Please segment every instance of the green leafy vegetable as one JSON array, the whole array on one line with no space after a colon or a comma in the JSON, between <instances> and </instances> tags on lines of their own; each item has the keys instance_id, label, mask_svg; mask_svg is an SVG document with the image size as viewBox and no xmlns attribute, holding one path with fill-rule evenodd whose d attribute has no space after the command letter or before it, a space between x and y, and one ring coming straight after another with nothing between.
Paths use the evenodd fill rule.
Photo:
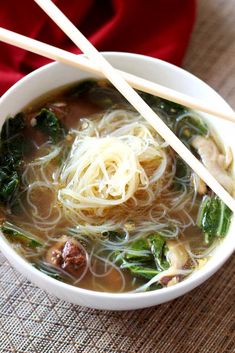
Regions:
<instances>
[{"instance_id":1,"label":"green leafy vegetable","mask_svg":"<svg viewBox=\"0 0 235 353\"><path fill-rule=\"evenodd\" d=\"M6 167L0 167L0 199L2 203L6 203L10 200L17 189L19 184L20 180L19 176L17 172L13 170L12 171Z\"/></svg>"},{"instance_id":2,"label":"green leafy vegetable","mask_svg":"<svg viewBox=\"0 0 235 353\"><path fill-rule=\"evenodd\" d=\"M167 250L166 243L163 237L160 234L157 233L141 237L133 241L130 241L129 245L122 251L115 251L113 256L115 263L119 265L123 269L128 269L133 276L145 278L150 279L160 272L166 270L170 265L166 258L166 254Z\"/></svg>"},{"instance_id":3,"label":"green leafy vegetable","mask_svg":"<svg viewBox=\"0 0 235 353\"><path fill-rule=\"evenodd\" d=\"M129 260L131 259L134 261L152 261L152 258L150 248L147 239L143 238L140 238L132 242L131 243L129 249L130 249L128 253L128 250L125 255L125 258Z\"/></svg>"},{"instance_id":4,"label":"green leafy vegetable","mask_svg":"<svg viewBox=\"0 0 235 353\"><path fill-rule=\"evenodd\" d=\"M12 201L16 195L20 185L21 179L21 172L26 141L23 135L23 131L25 127L24 117L23 113L19 113L13 118L8 118L3 125L1 132L0 157L0 203L6 204Z\"/></svg>"},{"instance_id":5,"label":"green leafy vegetable","mask_svg":"<svg viewBox=\"0 0 235 353\"><path fill-rule=\"evenodd\" d=\"M164 99L147 93L141 91L137 91L144 101L149 105L156 111L161 112L165 115L168 115L170 118L175 117L184 113L188 111L189 110L185 107L181 105Z\"/></svg>"},{"instance_id":6,"label":"green leafy vegetable","mask_svg":"<svg viewBox=\"0 0 235 353\"><path fill-rule=\"evenodd\" d=\"M70 95L76 97L77 97L81 95L89 92L94 89L98 87L98 85L97 80L89 79L79 82L77 85L74 86L70 92Z\"/></svg>"},{"instance_id":7,"label":"green leafy vegetable","mask_svg":"<svg viewBox=\"0 0 235 353\"><path fill-rule=\"evenodd\" d=\"M63 282L67 282L71 281L72 278L73 282L75 278L62 269L54 266L49 263L45 262L41 260L39 260L32 265L41 272L50 277Z\"/></svg>"},{"instance_id":8,"label":"green leafy vegetable","mask_svg":"<svg viewBox=\"0 0 235 353\"><path fill-rule=\"evenodd\" d=\"M181 179L188 179L190 177L189 174L189 168L185 162L179 157L178 157L176 161L176 170L175 174L176 178Z\"/></svg>"},{"instance_id":9,"label":"green leafy vegetable","mask_svg":"<svg viewBox=\"0 0 235 353\"><path fill-rule=\"evenodd\" d=\"M183 143L189 147L195 155L197 153L191 145L191 141L193 137L198 135L205 136L208 134L208 129L206 125L201 120L199 117L185 114L176 119L174 125L172 129ZM176 170L174 179L172 184L173 188L179 191L185 188L191 188L191 179L192 171L186 163L178 156L176 159Z\"/></svg>"},{"instance_id":10,"label":"green leafy vegetable","mask_svg":"<svg viewBox=\"0 0 235 353\"><path fill-rule=\"evenodd\" d=\"M107 82L101 83L102 81L93 80L91 79L81 81L78 85L74 86L70 92L70 96L76 99L76 98L83 97L87 98L88 96L89 101L102 109L106 109L112 106L117 103L123 103L124 99L122 95L118 91L114 90L113 86Z\"/></svg>"},{"instance_id":11,"label":"green leafy vegetable","mask_svg":"<svg viewBox=\"0 0 235 353\"><path fill-rule=\"evenodd\" d=\"M185 144L189 144L191 139L195 136L197 135L206 136L208 133L208 129L205 123L201 120L199 116L193 116L189 114L187 116L187 114L182 117L183 116L179 116L176 120L174 127L174 131L181 141L185 143Z\"/></svg>"},{"instance_id":12,"label":"green leafy vegetable","mask_svg":"<svg viewBox=\"0 0 235 353\"><path fill-rule=\"evenodd\" d=\"M1 132L1 141L5 142L10 138L14 137L14 135L18 135L25 127L24 115L23 113L19 113L12 117L8 118L3 125Z\"/></svg>"},{"instance_id":13,"label":"green leafy vegetable","mask_svg":"<svg viewBox=\"0 0 235 353\"><path fill-rule=\"evenodd\" d=\"M92 103L93 103L97 106L103 109L106 109L118 103L123 103L124 98L123 98L119 92L115 91L114 91L112 87L99 87L98 89L94 89L89 92L89 98Z\"/></svg>"},{"instance_id":14,"label":"green leafy vegetable","mask_svg":"<svg viewBox=\"0 0 235 353\"><path fill-rule=\"evenodd\" d=\"M35 118L37 123L35 127L39 129L40 131L49 136L49 137L53 143L58 143L61 139L65 137L66 133L65 129L60 121L54 113L47 109L43 108L40 112Z\"/></svg>"},{"instance_id":15,"label":"green leafy vegetable","mask_svg":"<svg viewBox=\"0 0 235 353\"><path fill-rule=\"evenodd\" d=\"M204 239L206 243L210 243L212 241L217 237L224 237L227 233L231 222L232 212L217 196L205 196L201 204L199 211L197 222L198 225L202 230L204 234Z\"/></svg>"},{"instance_id":16,"label":"green leafy vegetable","mask_svg":"<svg viewBox=\"0 0 235 353\"><path fill-rule=\"evenodd\" d=\"M166 254L167 250L166 243L162 236L161 236L157 234L152 234L154 235L150 235L148 239L151 246L151 251L153 255L158 271L163 271L169 268L169 263L166 257Z\"/></svg>"},{"instance_id":17,"label":"green leafy vegetable","mask_svg":"<svg viewBox=\"0 0 235 353\"><path fill-rule=\"evenodd\" d=\"M130 263L129 264L125 264L125 266L122 265L121 268L125 268L129 270L131 273L133 275L137 277L142 277L147 279L151 279L156 275L160 272L159 271L155 269L150 267L146 267L142 265L134 265Z\"/></svg>"},{"instance_id":18,"label":"green leafy vegetable","mask_svg":"<svg viewBox=\"0 0 235 353\"><path fill-rule=\"evenodd\" d=\"M188 165L178 156L176 160L176 169L175 174L172 185L174 189L179 191L182 190L183 186L190 187L191 183L191 174L192 172Z\"/></svg>"},{"instance_id":19,"label":"green leafy vegetable","mask_svg":"<svg viewBox=\"0 0 235 353\"><path fill-rule=\"evenodd\" d=\"M35 248L40 247L44 244L41 243L41 240L38 239L33 235L29 232L24 230L17 226L7 221L3 223L3 224L1 227L2 232L7 236L8 236L13 240L21 241L23 243L27 246L31 248Z\"/></svg>"},{"instance_id":20,"label":"green leafy vegetable","mask_svg":"<svg viewBox=\"0 0 235 353\"><path fill-rule=\"evenodd\" d=\"M48 264L45 263L41 261L39 261L36 263L32 265L41 272L48 276L60 281L65 281L65 280L61 274L59 270L59 269L53 267Z\"/></svg>"},{"instance_id":21,"label":"green leafy vegetable","mask_svg":"<svg viewBox=\"0 0 235 353\"><path fill-rule=\"evenodd\" d=\"M192 112L187 108L179 104L139 91L139 93L146 103L150 105L152 109L158 113L163 120L168 126L181 140L183 142L190 147L190 141L193 136L199 135L206 136L208 133L208 129L206 124L201 120L199 116Z\"/></svg>"}]
</instances>

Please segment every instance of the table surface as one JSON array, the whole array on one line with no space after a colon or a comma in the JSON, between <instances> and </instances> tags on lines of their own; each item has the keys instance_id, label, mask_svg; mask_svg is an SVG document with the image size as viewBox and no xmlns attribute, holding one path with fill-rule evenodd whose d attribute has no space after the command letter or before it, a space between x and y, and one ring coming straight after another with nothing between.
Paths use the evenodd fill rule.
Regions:
<instances>
[{"instance_id":1,"label":"table surface","mask_svg":"<svg viewBox=\"0 0 235 353\"><path fill-rule=\"evenodd\" d=\"M234 256L208 281L188 294L171 302L155 307L142 310L126 312L110 312L94 310L77 306L67 303L49 295L33 285L11 267L4 257L0 253L0 352L22 352L32 353L36 352L59 353L87 352L92 353L100 352L117 353L148 353L152 352L163 353L230 353L235 352L235 261ZM185 68L205 81L214 88L235 108L235 23L235 0L199 0L198 18L188 51L184 63Z\"/></svg>"}]
</instances>

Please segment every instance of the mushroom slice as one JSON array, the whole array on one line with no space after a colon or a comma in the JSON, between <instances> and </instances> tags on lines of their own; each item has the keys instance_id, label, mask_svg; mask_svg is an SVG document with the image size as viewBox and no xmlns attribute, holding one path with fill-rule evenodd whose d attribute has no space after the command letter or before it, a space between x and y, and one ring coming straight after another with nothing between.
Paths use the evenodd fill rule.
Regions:
<instances>
[{"instance_id":1,"label":"mushroom slice","mask_svg":"<svg viewBox=\"0 0 235 353\"><path fill-rule=\"evenodd\" d=\"M167 254L167 258L170 263L171 267L171 268L178 269L183 269L186 264L188 260L188 254L185 249L185 248L181 242L176 240L168 240L167 243L168 250Z\"/></svg>"},{"instance_id":2,"label":"mushroom slice","mask_svg":"<svg viewBox=\"0 0 235 353\"><path fill-rule=\"evenodd\" d=\"M229 193L233 193L233 182L232 178L229 174L225 169L226 163L226 157L219 152L218 148L212 139L201 136L197 136L192 140L192 145L197 151L200 156L203 163L211 173L218 181ZM228 163L232 156L229 156L227 163Z\"/></svg>"},{"instance_id":3,"label":"mushroom slice","mask_svg":"<svg viewBox=\"0 0 235 353\"><path fill-rule=\"evenodd\" d=\"M167 260L168 260L170 264L170 268L166 271L168 273L165 275L160 279L160 283L164 286L170 286L179 282L180 282L183 277L183 276L178 274L178 270L180 270L184 269L187 264L189 258L188 254L185 249L183 244L178 240L168 240L167 243L168 250L167 255Z\"/></svg>"}]
</instances>

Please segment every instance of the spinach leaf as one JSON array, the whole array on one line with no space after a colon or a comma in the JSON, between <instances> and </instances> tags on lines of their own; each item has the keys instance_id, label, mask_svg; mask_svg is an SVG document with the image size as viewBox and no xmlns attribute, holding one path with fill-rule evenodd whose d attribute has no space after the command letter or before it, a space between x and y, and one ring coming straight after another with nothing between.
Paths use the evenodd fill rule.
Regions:
<instances>
[{"instance_id":1,"label":"spinach leaf","mask_svg":"<svg viewBox=\"0 0 235 353\"><path fill-rule=\"evenodd\" d=\"M178 191L182 190L184 186L189 187L190 187L191 183L191 174L192 172L189 166L178 156L176 159L176 167L175 174L172 185L173 189L177 190Z\"/></svg>"},{"instance_id":2,"label":"spinach leaf","mask_svg":"<svg viewBox=\"0 0 235 353\"><path fill-rule=\"evenodd\" d=\"M163 271L169 268L171 266L170 265L166 257L167 247L166 248L166 243L164 239L161 235L157 234L152 234L154 235L150 235L148 239L151 246L151 251L155 261L158 271Z\"/></svg>"},{"instance_id":3,"label":"spinach leaf","mask_svg":"<svg viewBox=\"0 0 235 353\"><path fill-rule=\"evenodd\" d=\"M117 103L121 103L124 101L124 97L117 91L114 88L109 82L103 84L99 81L90 79L80 82L77 86L73 87L71 93L72 97L77 98L84 96L89 99L89 101L97 106L102 109L106 109L111 106Z\"/></svg>"},{"instance_id":4,"label":"spinach leaf","mask_svg":"<svg viewBox=\"0 0 235 353\"><path fill-rule=\"evenodd\" d=\"M208 133L208 129L206 124L201 120L199 116L193 116L189 114L187 116L187 114L182 117L180 115L176 120L175 124L174 125L174 131L179 138L183 142L187 145L189 145L192 138L197 135L206 136Z\"/></svg>"},{"instance_id":5,"label":"spinach leaf","mask_svg":"<svg viewBox=\"0 0 235 353\"><path fill-rule=\"evenodd\" d=\"M4 142L10 138L14 137L14 135L18 135L25 127L25 125L24 114L21 112L12 117L8 118L3 125L1 132L1 141Z\"/></svg>"},{"instance_id":6,"label":"spinach leaf","mask_svg":"<svg viewBox=\"0 0 235 353\"><path fill-rule=\"evenodd\" d=\"M45 134L51 139L52 143L57 143L62 139L65 137L66 133L65 129L60 121L54 113L47 109L43 108L37 116L35 117L36 121L36 125L35 127Z\"/></svg>"},{"instance_id":7,"label":"spinach leaf","mask_svg":"<svg viewBox=\"0 0 235 353\"><path fill-rule=\"evenodd\" d=\"M3 125L1 132L0 158L0 163L2 166L9 167L14 170L21 162L23 157L24 147L24 142L25 140L23 135L23 131L25 127L24 117L23 113L18 113L15 117L11 117L7 119Z\"/></svg>"},{"instance_id":8,"label":"spinach leaf","mask_svg":"<svg viewBox=\"0 0 235 353\"><path fill-rule=\"evenodd\" d=\"M90 91L89 94L89 100L94 104L100 108L102 109L106 109L119 103L124 103L124 97L117 91L112 88L114 87L97 87L97 88Z\"/></svg>"},{"instance_id":9,"label":"spinach leaf","mask_svg":"<svg viewBox=\"0 0 235 353\"><path fill-rule=\"evenodd\" d=\"M147 239L143 238L140 238L132 242L131 243L129 247L130 251L130 252L127 251L125 255L125 258L129 260L131 259L134 261L152 261L152 258L150 248ZM142 252L145 251L145 253Z\"/></svg>"},{"instance_id":10,"label":"spinach leaf","mask_svg":"<svg viewBox=\"0 0 235 353\"><path fill-rule=\"evenodd\" d=\"M179 157L176 160L176 170L175 174L176 178L180 180L183 179L185 180L186 179L188 180L190 177L189 172L189 168L185 162Z\"/></svg>"},{"instance_id":11,"label":"spinach leaf","mask_svg":"<svg viewBox=\"0 0 235 353\"><path fill-rule=\"evenodd\" d=\"M166 100L162 98L158 97L139 91L140 96L144 99L146 103L150 105L153 110L157 113L168 126L180 139L183 142L191 149L190 142L193 136L200 135L204 136L208 134L208 129L206 124L196 114L192 114L188 108L179 104Z\"/></svg>"},{"instance_id":12,"label":"spinach leaf","mask_svg":"<svg viewBox=\"0 0 235 353\"><path fill-rule=\"evenodd\" d=\"M60 281L64 281L64 278L62 277L60 272L59 269L53 267L48 264L45 263L41 261L39 261L36 263L32 265L41 272L48 276Z\"/></svg>"},{"instance_id":13,"label":"spinach leaf","mask_svg":"<svg viewBox=\"0 0 235 353\"><path fill-rule=\"evenodd\" d=\"M23 132L25 125L24 117L23 113L18 113L15 117L11 117L7 119L3 125L1 132L0 157L0 203L6 204L12 201L16 195L20 185L21 179L21 172L23 161L23 155L25 151L25 145L27 142L24 137Z\"/></svg>"},{"instance_id":14,"label":"spinach leaf","mask_svg":"<svg viewBox=\"0 0 235 353\"><path fill-rule=\"evenodd\" d=\"M45 262L41 260L39 260L32 265L41 272L50 277L55 279L59 281L66 282L76 279L71 275L69 274L65 271L58 267L54 266L49 263Z\"/></svg>"},{"instance_id":15,"label":"spinach leaf","mask_svg":"<svg viewBox=\"0 0 235 353\"><path fill-rule=\"evenodd\" d=\"M186 107L179 104L147 93L141 91L137 91L137 92L146 103L151 106L154 110L160 112L158 113L163 113L163 116L169 116L170 118L174 118L179 115L183 114L183 113L189 111ZM170 123L170 120L167 122Z\"/></svg>"},{"instance_id":16,"label":"spinach leaf","mask_svg":"<svg viewBox=\"0 0 235 353\"><path fill-rule=\"evenodd\" d=\"M54 268L52 269L45 266L45 265L43 266L36 263L36 264L32 265L41 272L48 276L60 281L63 281L63 279L60 275Z\"/></svg>"},{"instance_id":17,"label":"spinach leaf","mask_svg":"<svg viewBox=\"0 0 235 353\"><path fill-rule=\"evenodd\" d=\"M11 199L18 187L20 182L20 178L17 172L6 167L2 166L0 166L0 199L2 203L6 203Z\"/></svg>"},{"instance_id":18,"label":"spinach leaf","mask_svg":"<svg viewBox=\"0 0 235 353\"><path fill-rule=\"evenodd\" d=\"M221 238L219 237L224 237L227 233L231 222L232 212L223 202L218 196L205 196L202 201L200 207L197 221L197 225L201 228L204 234L204 240L207 244L213 241L216 237Z\"/></svg>"},{"instance_id":19,"label":"spinach leaf","mask_svg":"<svg viewBox=\"0 0 235 353\"><path fill-rule=\"evenodd\" d=\"M136 277L141 277L149 280L150 279L151 279L156 275L160 272L159 271L151 267L147 267L142 265L137 265L130 263L126 263L124 267L122 264L121 268L125 268L129 270L132 275Z\"/></svg>"},{"instance_id":20,"label":"spinach leaf","mask_svg":"<svg viewBox=\"0 0 235 353\"><path fill-rule=\"evenodd\" d=\"M78 97L93 90L97 88L98 86L97 80L89 79L87 79L80 82L73 87L69 93L70 96L74 97Z\"/></svg>"},{"instance_id":21,"label":"spinach leaf","mask_svg":"<svg viewBox=\"0 0 235 353\"><path fill-rule=\"evenodd\" d=\"M40 247L43 245L41 241L42 240L40 240L29 232L24 230L17 226L7 221L5 221L1 227L2 232L12 240L16 240L20 241L27 246L31 248L35 248Z\"/></svg>"},{"instance_id":22,"label":"spinach leaf","mask_svg":"<svg viewBox=\"0 0 235 353\"><path fill-rule=\"evenodd\" d=\"M166 270L170 265L166 257L166 253L167 249L165 240L160 234L156 233L150 235L144 236L137 239L129 242L128 246L122 251L117 251L113 253L113 259L118 266L122 269L128 269L132 275L137 277L141 277L145 279L150 279L162 271Z\"/></svg>"}]
</instances>

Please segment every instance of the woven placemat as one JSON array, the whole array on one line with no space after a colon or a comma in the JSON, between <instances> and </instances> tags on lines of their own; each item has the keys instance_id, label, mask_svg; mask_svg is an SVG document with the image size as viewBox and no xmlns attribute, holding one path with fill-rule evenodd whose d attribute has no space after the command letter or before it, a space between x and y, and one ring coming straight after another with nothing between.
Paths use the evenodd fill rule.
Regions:
<instances>
[{"instance_id":1,"label":"woven placemat","mask_svg":"<svg viewBox=\"0 0 235 353\"><path fill-rule=\"evenodd\" d=\"M234 256L208 281L188 294L171 302L150 309L126 312L110 312L94 310L77 306L67 303L49 295L33 285L11 267L4 257L0 253L0 352L35 353L71 353L76 352L95 353L99 352L120 353L235 353L235 260ZM189 70L206 81L216 89L235 107L235 87L234 83L235 75L235 0L199 0L199 16L184 65Z\"/></svg>"}]
</instances>

